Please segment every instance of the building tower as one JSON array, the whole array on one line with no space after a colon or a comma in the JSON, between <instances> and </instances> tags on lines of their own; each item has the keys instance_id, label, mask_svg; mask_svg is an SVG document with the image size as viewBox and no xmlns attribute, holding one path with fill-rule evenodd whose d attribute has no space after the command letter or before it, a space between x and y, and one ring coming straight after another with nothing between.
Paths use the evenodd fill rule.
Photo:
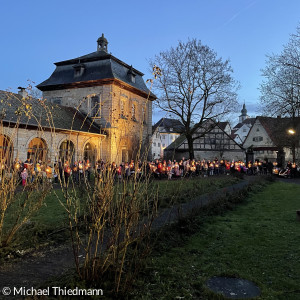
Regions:
<instances>
[{"instance_id":1,"label":"building tower","mask_svg":"<svg viewBox=\"0 0 300 300\"><path fill-rule=\"evenodd\" d=\"M249 116L247 114L247 110L245 104L244 102L243 107L241 111L241 115L239 117L239 123L243 123L244 120L249 118Z\"/></svg>"},{"instance_id":2,"label":"building tower","mask_svg":"<svg viewBox=\"0 0 300 300\"><path fill-rule=\"evenodd\" d=\"M152 134L152 101L156 99L155 95L150 92L143 79L143 73L117 58L108 52L108 40L103 35L97 39L97 51L75 58L55 63L56 68L49 78L37 86L43 92L43 96L48 102L72 109L76 108L77 112L76 116L81 116L99 128L99 132L105 133L105 137L98 140L92 145L94 150L101 149L95 156L94 161L100 157L107 161L119 163L130 161L139 150L139 141L146 145ZM88 142L82 137L82 143L77 147L83 149ZM84 151L78 152L78 157L85 157ZM74 123L78 122L75 117ZM88 145L88 149L93 148Z\"/></svg>"}]
</instances>

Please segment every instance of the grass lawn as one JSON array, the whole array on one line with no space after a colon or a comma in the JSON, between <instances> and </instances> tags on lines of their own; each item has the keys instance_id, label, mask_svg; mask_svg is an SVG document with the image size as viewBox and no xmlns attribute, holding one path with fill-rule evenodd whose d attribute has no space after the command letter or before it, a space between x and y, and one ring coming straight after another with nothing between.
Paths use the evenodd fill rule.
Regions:
<instances>
[{"instance_id":1,"label":"grass lawn","mask_svg":"<svg viewBox=\"0 0 300 300\"><path fill-rule=\"evenodd\" d=\"M17 250L21 251L31 249L38 248L39 246L55 242L60 242L65 241L68 235L64 228L67 228L67 214L59 202L56 195L63 201L62 190L52 190L46 197L40 209L30 217L29 221L22 226L8 246L2 249L0 247L0 258L10 253L15 254ZM4 232L10 229L15 220L15 207L17 207L18 201L17 201L8 209L6 221L4 224Z\"/></svg>"},{"instance_id":2,"label":"grass lawn","mask_svg":"<svg viewBox=\"0 0 300 300\"><path fill-rule=\"evenodd\" d=\"M140 291L135 299L222 299L222 297L215 296L205 288L205 281L213 276L222 275L233 277L239 277L253 281L258 285L262 292L260 299L300 299L300 222L296 220L296 210L300 208L300 185L277 182L264 187L257 193L250 195L243 204L237 206L234 210L226 212L218 216L210 216L198 220L198 228L197 233L189 237L179 246L158 252L153 256L145 271L144 278L139 280Z\"/></svg>"},{"instance_id":3,"label":"grass lawn","mask_svg":"<svg viewBox=\"0 0 300 300\"><path fill-rule=\"evenodd\" d=\"M209 177L204 177L186 178L174 180L166 180L158 181L160 180L153 181L151 189L153 191L158 191L159 199L159 207L168 207L173 204L179 203L183 203L189 201L198 196L203 194L212 192L223 187L231 185L236 183L241 179L231 176L213 176Z\"/></svg>"}]
</instances>

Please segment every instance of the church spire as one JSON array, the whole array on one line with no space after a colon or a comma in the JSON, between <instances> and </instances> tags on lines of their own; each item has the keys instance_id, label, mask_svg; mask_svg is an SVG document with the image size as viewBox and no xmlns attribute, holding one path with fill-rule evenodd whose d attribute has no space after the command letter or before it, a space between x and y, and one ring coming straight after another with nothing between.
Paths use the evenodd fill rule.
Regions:
<instances>
[{"instance_id":1,"label":"church spire","mask_svg":"<svg viewBox=\"0 0 300 300\"><path fill-rule=\"evenodd\" d=\"M241 111L241 115L239 117L239 123L241 123L246 119L250 117L247 115L247 111L245 103L244 102L243 107Z\"/></svg>"},{"instance_id":2,"label":"church spire","mask_svg":"<svg viewBox=\"0 0 300 300\"><path fill-rule=\"evenodd\" d=\"M244 102L243 107L241 111L243 117L244 115L246 118L247 114L247 110Z\"/></svg>"}]
</instances>

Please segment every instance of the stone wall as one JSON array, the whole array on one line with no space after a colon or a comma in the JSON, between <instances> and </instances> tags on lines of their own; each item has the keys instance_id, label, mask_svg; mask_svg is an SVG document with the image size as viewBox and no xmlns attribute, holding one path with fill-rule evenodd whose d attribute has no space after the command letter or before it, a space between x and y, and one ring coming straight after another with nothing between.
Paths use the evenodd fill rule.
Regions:
<instances>
[{"instance_id":1,"label":"stone wall","mask_svg":"<svg viewBox=\"0 0 300 300\"><path fill-rule=\"evenodd\" d=\"M105 136L98 135L86 133L83 134L71 132L72 133L64 132L56 132L37 130L33 130L21 128L13 128L3 127L0 132L5 135L11 140L13 147L13 159L17 158L24 162L27 158L27 154L30 142L35 138L40 138L46 146L47 152L47 160L49 160L53 163L58 161L60 148L62 142L66 140L72 141L74 145L74 160L82 160L84 155L84 148L88 142L95 154L95 160L99 159L104 156L105 151L103 151L107 144Z\"/></svg>"},{"instance_id":2,"label":"stone wall","mask_svg":"<svg viewBox=\"0 0 300 300\"><path fill-rule=\"evenodd\" d=\"M51 102L58 99L61 101L61 105L78 108L87 114L91 113L91 96L98 95L100 99L100 118L95 118L95 122L99 123L107 133L107 138L102 146L101 153L101 157L108 161L119 163L122 161L122 151L128 152L128 157L132 159L132 154L137 151L140 140L144 142L149 140L152 133L152 102L143 97L117 85L105 85L101 86L49 91L43 92L43 97L47 99ZM124 109L124 116L121 112L121 101L123 101ZM132 117L133 105L135 106L134 110L135 118Z\"/></svg>"}]
</instances>

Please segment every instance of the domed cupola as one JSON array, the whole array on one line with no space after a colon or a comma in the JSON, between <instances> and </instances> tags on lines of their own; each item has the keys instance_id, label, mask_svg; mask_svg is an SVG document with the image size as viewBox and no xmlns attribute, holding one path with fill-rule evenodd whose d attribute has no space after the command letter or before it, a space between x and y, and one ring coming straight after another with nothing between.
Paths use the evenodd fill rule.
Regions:
<instances>
[{"instance_id":1,"label":"domed cupola","mask_svg":"<svg viewBox=\"0 0 300 300\"><path fill-rule=\"evenodd\" d=\"M102 32L102 36L98 38L97 43L97 51L103 51L107 52L107 48L108 42L106 38L105 38L103 33Z\"/></svg>"}]
</instances>

